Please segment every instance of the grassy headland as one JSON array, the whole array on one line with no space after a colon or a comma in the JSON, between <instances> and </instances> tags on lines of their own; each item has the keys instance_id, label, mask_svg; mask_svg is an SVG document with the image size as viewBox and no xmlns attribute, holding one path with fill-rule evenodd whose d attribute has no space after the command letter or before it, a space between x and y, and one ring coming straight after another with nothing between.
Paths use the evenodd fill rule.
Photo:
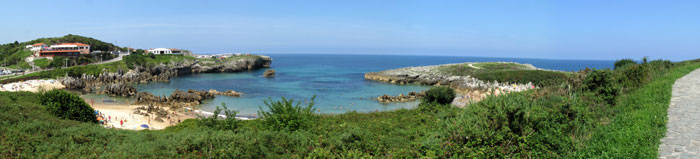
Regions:
<instances>
[{"instance_id":1,"label":"grassy headland","mask_svg":"<svg viewBox=\"0 0 700 159\"><path fill-rule=\"evenodd\" d=\"M526 83L531 82L536 85L540 86L549 84L560 83L564 81L567 77L568 73L564 72L541 70L536 69L532 66L514 63L490 62L486 62L482 63L464 64L443 66L439 68L440 71L448 75L455 76L471 76L484 81L493 81L513 83Z\"/></svg>"},{"instance_id":2,"label":"grassy headland","mask_svg":"<svg viewBox=\"0 0 700 159\"><path fill-rule=\"evenodd\" d=\"M187 157L244 158L406 158L571 158L618 157L651 158L655 157L659 139L663 136L667 108L673 82L689 72L700 67L699 61L672 63L665 61L644 62L632 64L612 70L584 70L568 76L566 81L537 89L488 98L463 108L455 108L431 101L425 101L415 109L402 109L393 111L364 113L351 112L337 115L321 115L308 113L314 109L306 109L301 106L294 107L292 101L269 102L280 111L271 113L261 119L242 121L222 121L203 119L189 119L178 125L157 131L134 131L105 129L94 124L62 119L47 112L45 105L40 104L40 94L22 92L16 93L0 92L0 158L30 157L51 158L95 157L118 158L183 158Z\"/></svg>"}]
</instances>

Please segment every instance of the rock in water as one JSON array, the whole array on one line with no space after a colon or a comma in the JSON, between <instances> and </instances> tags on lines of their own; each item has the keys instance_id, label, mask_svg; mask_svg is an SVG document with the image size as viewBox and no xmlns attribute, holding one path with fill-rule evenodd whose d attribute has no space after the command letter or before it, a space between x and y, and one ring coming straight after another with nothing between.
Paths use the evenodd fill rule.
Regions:
<instances>
[{"instance_id":1,"label":"rock in water","mask_svg":"<svg viewBox=\"0 0 700 159\"><path fill-rule=\"evenodd\" d=\"M267 70L263 73L263 77L270 78L270 77L274 77L275 75L275 71L273 69L269 69Z\"/></svg>"}]
</instances>

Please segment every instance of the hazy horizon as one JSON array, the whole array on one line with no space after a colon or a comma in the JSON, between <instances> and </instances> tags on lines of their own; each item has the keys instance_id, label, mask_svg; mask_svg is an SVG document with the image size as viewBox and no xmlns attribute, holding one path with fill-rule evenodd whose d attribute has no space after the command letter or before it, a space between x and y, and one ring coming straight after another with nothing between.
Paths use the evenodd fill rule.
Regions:
<instances>
[{"instance_id":1,"label":"hazy horizon","mask_svg":"<svg viewBox=\"0 0 700 159\"><path fill-rule=\"evenodd\" d=\"M261 54L363 54L463 56L556 59L609 60L624 58L639 59L646 56L652 59L668 59L676 61L700 58L700 34L697 30L700 26L700 10L695 9L700 3L695 1L676 1L669 3L650 1L590 1L480 2L444 1L439 2L413 1L363 1L341 2L311 1L298 2L278 1L269 2L243 1L63 1L59 3L39 1L4 1L0 13L7 15L6 24L0 26L0 43L31 40L44 37L56 37L72 34L91 37L121 46L137 48L183 48L200 54L245 52Z\"/></svg>"}]
</instances>

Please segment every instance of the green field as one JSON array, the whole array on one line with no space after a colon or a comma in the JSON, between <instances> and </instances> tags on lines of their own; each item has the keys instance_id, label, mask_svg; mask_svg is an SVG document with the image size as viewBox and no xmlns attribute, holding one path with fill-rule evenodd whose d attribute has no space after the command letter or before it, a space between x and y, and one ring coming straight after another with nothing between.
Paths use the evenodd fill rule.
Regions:
<instances>
[{"instance_id":1,"label":"green field","mask_svg":"<svg viewBox=\"0 0 700 159\"><path fill-rule=\"evenodd\" d=\"M189 119L176 126L156 131L136 131L105 129L94 124L62 119L49 113L46 106L41 104L40 95L33 93L0 93L0 158L245 158L656 158L659 141L665 131L665 119L672 85L675 80L695 69L700 68L700 62L692 61L673 63L662 61L653 61L613 70L584 70L571 75L566 82L528 91L488 98L463 108L444 107L428 102L421 103L418 108L382 112L362 113L351 112L337 115L313 115L293 113L294 107L278 112L279 118L268 118L230 122ZM294 129L279 129L280 125L289 125L296 125Z\"/></svg>"},{"instance_id":2,"label":"green field","mask_svg":"<svg viewBox=\"0 0 700 159\"><path fill-rule=\"evenodd\" d=\"M49 59L43 58L41 59L37 59L33 61L35 66L42 68L47 68L49 65L51 61L47 60Z\"/></svg>"},{"instance_id":3,"label":"green field","mask_svg":"<svg viewBox=\"0 0 700 159\"><path fill-rule=\"evenodd\" d=\"M486 81L493 81L513 83L526 83L531 82L536 85L541 86L563 82L570 73L553 71L539 70L535 70L525 65L514 63L486 62L482 63L473 63L471 67L467 64L452 65L439 67L439 70L445 74L453 76L469 76Z\"/></svg>"}]
</instances>

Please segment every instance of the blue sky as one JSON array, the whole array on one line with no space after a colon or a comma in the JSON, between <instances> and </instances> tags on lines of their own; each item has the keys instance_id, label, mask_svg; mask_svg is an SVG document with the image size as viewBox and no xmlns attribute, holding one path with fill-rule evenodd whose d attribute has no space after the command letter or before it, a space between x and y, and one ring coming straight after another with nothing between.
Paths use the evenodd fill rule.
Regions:
<instances>
[{"instance_id":1,"label":"blue sky","mask_svg":"<svg viewBox=\"0 0 700 159\"><path fill-rule=\"evenodd\" d=\"M615 59L629 57L638 59L645 56L675 60L700 59L700 1L611 1L607 0L561 1L422 1L400 0L395 1L363 0L341 1L265 1L261 0L239 1L129 1L68 0L58 1L42 1L22 0L0 2L0 12L3 23L0 27L0 42L26 41L42 37L51 37L73 34L89 36L119 45L137 48L150 48L163 47L188 49L196 53L246 52L257 53L311 53L439 55L567 59Z\"/></svg>"}]
</instances>

